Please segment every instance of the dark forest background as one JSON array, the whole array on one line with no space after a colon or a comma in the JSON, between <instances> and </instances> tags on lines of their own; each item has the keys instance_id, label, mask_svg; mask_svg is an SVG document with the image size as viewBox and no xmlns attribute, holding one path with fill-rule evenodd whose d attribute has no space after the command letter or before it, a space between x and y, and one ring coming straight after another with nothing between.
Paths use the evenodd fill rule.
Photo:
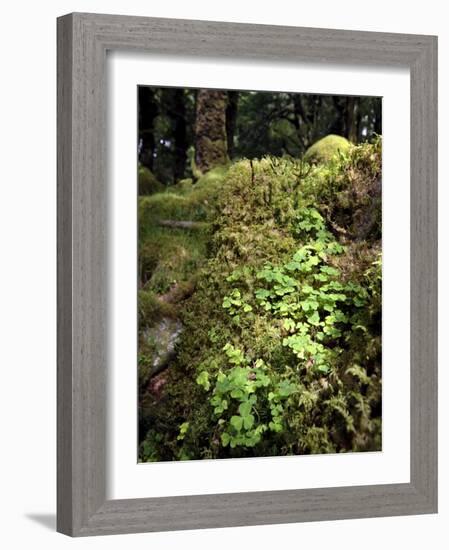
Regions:
<instances>
[{"instance_id":1,"label":"dark forest background","mask_svg":"<svg viewBox=\"0 0 449 550\"><path fill-rule=\"evenodd\" d=\"M150 170L158 180L167 185L187 177L195 176L195 168L204 173L214 165L241 158L259 158L264 155L301 157L310 145L322 137L331 134L343 136L355 144L371 140L375 134L381 134L381 98L366 97L319 95L277 92L224 91L139 86L138 91L139 119L138 152L140 164ZM214 143L213 159L207 158L210 153L210 137ZM204 143L204 136L208 136L209 143Z\"/></svg>"}]
</instances>

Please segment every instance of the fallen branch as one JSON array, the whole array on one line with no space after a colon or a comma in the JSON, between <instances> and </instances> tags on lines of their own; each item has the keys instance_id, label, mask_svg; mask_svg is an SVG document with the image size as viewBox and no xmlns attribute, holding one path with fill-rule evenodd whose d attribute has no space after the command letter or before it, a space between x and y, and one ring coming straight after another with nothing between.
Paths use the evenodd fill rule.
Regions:
<instances>
[{"instance_id":1,"label":"fallen branch","mask_svg":"<svg viewBox=\"0 0 449 550\"><path fill-rule=\"evenodd\" d=\"M165 227L173 228L190 229L203 229L209 225L205 222L188 221L168 220L159 220L158 225Z\"/></svg>"}]
</instances>

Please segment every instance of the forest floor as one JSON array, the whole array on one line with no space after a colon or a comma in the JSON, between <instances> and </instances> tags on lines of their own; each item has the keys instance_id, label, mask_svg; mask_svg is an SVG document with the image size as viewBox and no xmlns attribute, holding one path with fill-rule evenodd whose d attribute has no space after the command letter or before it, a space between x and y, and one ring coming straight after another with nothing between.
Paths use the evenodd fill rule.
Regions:
<instances>
[{"instance_id":1,"label":"forest floor","mask_svg":"<svg viewBox=\"0 0 449 550\"><path fill-rule=\"evenodd\" d=\"M139 421L140 461L177 460L380 449L381 433L380 294L380 141L372 145L359 146L329 163L314 165L286 159L244 160L227 167L213 169L195 183L190 180L139 198Z\"/></svg>"},{"instance_id":2,"label":"forest floor","mask_svg":"<svg viewBox=\"0 0 449 550\"><path fill-rule=\"evenodd\" d=\"M164 191L139 198L139 218L140 222L139 243L139 259L141 287L139 291L140 347L141 376L148 380L147 384L140 388L140 403L142 414L145 415L145 404L149 402L153 404L162 397L162 389L166 382L166 371L175 357L175 348L183 329L179 314L184 302L193 293L198 272L206 260L208 244L211 233L211 221L214 216L214 211L227 169L220 167L210 172L193 185L192 180L186 180Z\"/></svg>"}]
</instances>

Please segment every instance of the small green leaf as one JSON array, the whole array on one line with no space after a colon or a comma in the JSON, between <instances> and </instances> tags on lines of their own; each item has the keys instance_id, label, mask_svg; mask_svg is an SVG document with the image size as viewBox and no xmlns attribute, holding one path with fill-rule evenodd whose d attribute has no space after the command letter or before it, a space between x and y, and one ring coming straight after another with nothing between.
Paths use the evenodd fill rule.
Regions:
<instances>
[{"instance_id":1,"label":"small green leaf","mask_svg":"<svg viewBox=\"0 0 449 550\"><path fill-rule=\"evenodd\" d=\"M308 322L313 325L316 326L319 324L320 319L319 315L317 311L313 311L315 312L307 318Z\"/></svg>"},{"instance_id":2,"label":"small green leaf","mask_svg":"<svg viewBox=\"0 0 449 550\"><path fill-rule=\"evenodd\" d=\"M289 331L289 332L294 330L296 325L295 321L289 318L287 318L283 320L283 323L285 330Z\"/></svg>"},{"instance_id":3,"label":"small green leaf","mask_svg":"<svg viewBox=\"0 0 449 550\"><path fill-rule=\"evenodd\" d=\"M270 422L269 425L270 429L278 433L282 431L282 425L280 422L276 421L274 422Z\"/></svg>"},{"instance_id":4,"label":"small green leaf","mask_svg":"<svg viewBox=\"0 0 449 550\"><path fill-rule=\"evenodd\" d=\"M235 415L231 417L230 422L234 429L239 432L241 430L243 423L243 418L240 416L235 416Z\"/></svg>"},{"instance_id":5,"label":"small green leaf","mask_svg":"<svg viewBox=\"0 0 449 550\"><path fill-rule=\"evenodd\" d=\"M339 273L338 269L335 268L330 266L322 266L321 268L321 272L326 273L326 274L335 276L339 275Z\"/></svg>"},{"instance_id":6,"label":"small green leaf","mask_svg":"<svg viewBox=\"0 0 449 550\"><path fill-rule=\"evenodd\" d=\"M296 389L296 385L285 380L280 382L279 387L279 395L283 397L287 397L291 395Z\"/></svg>"},{"instance_id":7,"label":"small green leaf","mask_svg":"<svg viewBox=\"0 0 449 550\"><path fill-rule=\"evenodd\" d=\"M257 396L253 394L251 395L250 395L248 400L251 405L254 405L257 401Z\"/></svg>"},{"instance_id":8,"label":"small green leaf","mask_svg":"<svg viewBox=\"0 0 449 550\"><path fill-rule=\"evenodd\" d=\"M243 417L243 423L244 427L246 430L250 430L254 424L254 419L255 421L254 415L250 414Z\"/></svg>"},{"instance_id":9,"label":"small green leaf","mask_svg":"<svg viewBox=\"0 0 449 550\"><path fill-rule=\"evenodd\" d=\"M180 427L179 435L177 436L177 440L183 440L189 427L189 422L185 422L181 424Z\"/></svg>"},{"instance_id":10,"label":"small green leaf","mask_svg":"<svg viewBox=\"0 0 449 550\"><path fill-rule=\"evenodd\" d=\"M244 417L250 414L252 407L251 402L250 404L247 400L246 402L241 403L238 410L241 416Z\"/></svg>"},{"instance_id":11,"label":"small green leaf","mask_svg":"<svg viewBox=\"0 0 449 550\"><path fill-rule=\"evenodd\" d=\"M201 386L207 391L211 388L210 387L209 375L207 371L202 371L197 377L196 379L196 383Z\"/></svg>"}]
</instances>

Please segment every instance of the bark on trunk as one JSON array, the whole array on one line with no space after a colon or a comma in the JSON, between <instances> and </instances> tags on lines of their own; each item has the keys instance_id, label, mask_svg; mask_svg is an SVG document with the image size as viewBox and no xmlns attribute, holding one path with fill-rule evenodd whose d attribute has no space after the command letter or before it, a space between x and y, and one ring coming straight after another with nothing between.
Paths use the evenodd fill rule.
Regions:
<instances>
[{"instance_id":1,"label":"bark on trunk","mask_svg":"<svg viewBox=\"0 0 449 550\"><path fill-rule=\"evenodd\" d=\"M216 166L226 164L228 160L227 147L226 122L226 116L227 94L223 91L200 89L197 95L196 113L195 134L195 163L200 172L204 173Z\"/></svg>"}]
</instances>

